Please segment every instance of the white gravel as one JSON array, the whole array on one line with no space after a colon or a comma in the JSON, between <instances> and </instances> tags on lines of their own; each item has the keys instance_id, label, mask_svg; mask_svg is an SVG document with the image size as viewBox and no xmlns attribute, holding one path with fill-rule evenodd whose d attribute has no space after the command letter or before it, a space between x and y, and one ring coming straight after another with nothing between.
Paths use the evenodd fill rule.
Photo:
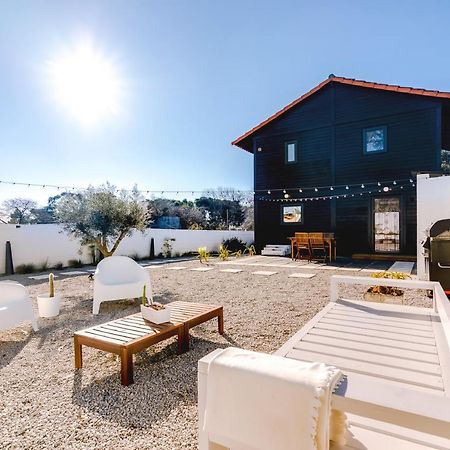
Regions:
<instances>
[{"instance_id":1,"label":"white gravel","mask_svg":"<svg viewBox=\"0 0 450 450\"><path fill-rule=\"evenodd\" d=\"M215 269L204 273L188 270L202 267L198 261L183 262L184 270L167 270L167 265L150 270L156 299L164 303L178 300L224 305L226 334L222 337L217 333L217 320L192 329L191 350L183 355L176 355L176 338L160 343L135 357L135 383L128 387L121 386L119 379L119 362L114 355L88 348L84 348L84 369L75 371L73 367L73 331L139 311L137 301L103 303L98 316L92 316L92 283L87 276L60 277L54 282L63 299L61 315L52 319L39 319L40 330L35 334L27 324L0 334L0 449L51 449L60 448L81 449L182 449L197 448L197 361L214 349L231 345L264 352L273 352L328 302L328 280L335 270L319 270L313 279L289 278L289 274L300 269L279 268L273 276L251 275L255 267L239 265L240 273L223 273L213 260L210 265ZM27 285L33 297L46 290L46 281L33 281L24 275L11 277ZM407 303L429 304L429 300L419 299L408 294ZM355 295L363 292L352 288Z\"/></svg>"}]
</instances>

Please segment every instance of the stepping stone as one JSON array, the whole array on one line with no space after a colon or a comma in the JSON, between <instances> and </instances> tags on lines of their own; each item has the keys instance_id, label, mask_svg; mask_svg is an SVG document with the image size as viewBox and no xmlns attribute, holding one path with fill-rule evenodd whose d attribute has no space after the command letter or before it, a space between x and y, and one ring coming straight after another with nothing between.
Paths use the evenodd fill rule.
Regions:
<instances>
[{"instance_id":1,"label":"stepping stone","mask_svg":"<svg viewBox=\"0 0 450 450\"><path fill-rule=\"evenodd\" d=\"M199 267L201 268L194 268L189 270L194 271L205 272L208 271L213 270L213 268L203 267Z\"/></svg>"},{"instance_id":2,"label":"stepping stone","mask_svg":"<svg viewBox=\"0 0 450 450\"><path fill-rule=\"evenodd\" d=\"M86 271L69 271L67 272L60 272L61 275L65 275L69 276L76 275L81 275L89 273Z\"/></svg>"},{"instance_id":3,"label":"stepping stone","mask_svg":"<svg viewBox=\"0 0 450 450\"><path fill-rule=\"evenodd\" d=\"M231 273L237 273L242 272L242 269L223 269L221 270L220 271L220 272Z\"/></svg>"},{"instance_id":4,"label":"stepping stone","mask_svg":"<svg viewBox=\"0 0 450 450\"><path fill-rule=\"evenodd\" d=\"M388 271L393 272L400 272L409 275L412 273L414 266L415 263L413 262L396 261L388 270Z\"/></svg>"},{"instance_id":5,"label":"stepping stone","mask_svg":"<svg viewBox=\"0 0 450 450\"><path fill-rule=\"evenodd\" d=\"M270 276L275 274L278 272L272 271L255 271L257 272L252 272L252 274L257 275Z\"/></svg>"},{"instance_id":6,"label":"stepping stone","mask_svg":"<svg viewBox=\"0 0 450 450\"><path fill-rule=\"evenodd\" d=\"M289 277L296 278L312 278L316 276L316 274L312 273L307 274L305 273L292 273L294 274L290 274Z\"/></svg>"},{"instance_id":7,"label":"stepping stone","mask_svg":"<svg viewBox=\"0 0 450 450\"><path fill-rule=\"evenodd\" d=\"M175 267L167 267L167 270L183 270L187 268L184 266L177 266Z\"/></svg>"},{"instance_id":8,"label":"stepping stone","mask_svg":"<svg viewBox=\"0 0 450 450\"><path fill-rule=\"evenodd\" d=\"M48 279L49 277L48 273L47 275L42 275L30 276L27 278L31 279L36 280L41 280ZM55 275L54 274L54 278L56 278L59 276Z\"/></svg>"}]
</instances>

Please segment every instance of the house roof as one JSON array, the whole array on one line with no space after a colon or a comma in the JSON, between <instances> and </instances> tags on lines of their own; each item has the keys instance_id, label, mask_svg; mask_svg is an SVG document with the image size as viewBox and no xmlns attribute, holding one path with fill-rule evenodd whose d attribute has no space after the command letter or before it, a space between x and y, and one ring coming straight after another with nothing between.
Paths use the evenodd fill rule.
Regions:
<instances>
[{"instance_id":1,"label":"house roof","mask_svg":"<svg viewBox=\"0 0 450 450\"><path fill-rule=\"evenodd\" d=\"M409 87L371 82L342 77L338 77L331 74L328 78L309 91L286 106L262 122L233 141L232 144L250 152L252 152L245 143L246 139L250 137L254 133L268 124L281 116L292 108L305 100L324 87L332 82L349 85L386 91L440 98L450 100L450 92L448 92Z\"/></svg>"}]
</instances>

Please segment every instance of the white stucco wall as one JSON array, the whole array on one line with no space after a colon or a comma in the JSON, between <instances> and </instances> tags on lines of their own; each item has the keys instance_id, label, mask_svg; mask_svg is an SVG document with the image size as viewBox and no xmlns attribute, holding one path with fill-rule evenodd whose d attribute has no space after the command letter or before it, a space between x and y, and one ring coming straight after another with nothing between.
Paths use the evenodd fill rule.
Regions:
<instances>
[{"instance_id":1,"label":"white stucco wall","mask_svg":"<svg viewBox=\"0 0 450 450\"><path fill-rule=\"evenodd\" d=\"M423 252L422 241L426 238L429 228L438 220L450 218L450 176L432 177L426 174L422 174L417 176L417 274L420 279L427 280L428 276Z\"/></svg>"},{"instance_id":2,"label":"white stucco wall","mask_svg":"<svg viewBox=\"0 0 450 450\"><path fill-rule=\"evenodd\" d=\"M91 256L88 248L82 248L79 241L71 238L63 232L60 226L52 224L32 225L22 225L18 228L14 225L0 224L0 273L5 273L5 245L7 240L11 242L14 266L27 263L39 264L46 262L51 266L61 261L65 266L69 259L80 259L86 263L91 263ZM223 240L232 237L237 237L248 244L254 241L254 231L227 231L205 230L180 230L148 229L145 233L135 232L131 236L124 239L118 247L116 254L121 255L132 255L136 254L143 258L150 255L150 241L153 236L155 243L155 256L161 252L163 243L166 238L172 238L176 240L171 242L174 253L183 253L196 250L201 246L206 246L208 250L216 251Z\"/></svg>"}]
</instances>

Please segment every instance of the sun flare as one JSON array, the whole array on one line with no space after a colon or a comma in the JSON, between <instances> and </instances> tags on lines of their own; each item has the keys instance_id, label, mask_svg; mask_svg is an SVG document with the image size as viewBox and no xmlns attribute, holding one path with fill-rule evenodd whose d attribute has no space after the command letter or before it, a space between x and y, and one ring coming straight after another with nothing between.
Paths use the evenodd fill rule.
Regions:
<instances>
[{"instance_id":1,"label":"sun flare","mask_svg":"<svg viewBox=\"0 0 450 450\"><path fill-rule=\"evenodd\" d=\"M112 59L105 56L88 41L84 41L72 49L67 49L58 57L48 63L49 72L52 92L55 99L66 111L71 117L83 125L90 126L95 125L110 117L118 115L123 86L116 65Z\"/></svg>"}]
</instances>

